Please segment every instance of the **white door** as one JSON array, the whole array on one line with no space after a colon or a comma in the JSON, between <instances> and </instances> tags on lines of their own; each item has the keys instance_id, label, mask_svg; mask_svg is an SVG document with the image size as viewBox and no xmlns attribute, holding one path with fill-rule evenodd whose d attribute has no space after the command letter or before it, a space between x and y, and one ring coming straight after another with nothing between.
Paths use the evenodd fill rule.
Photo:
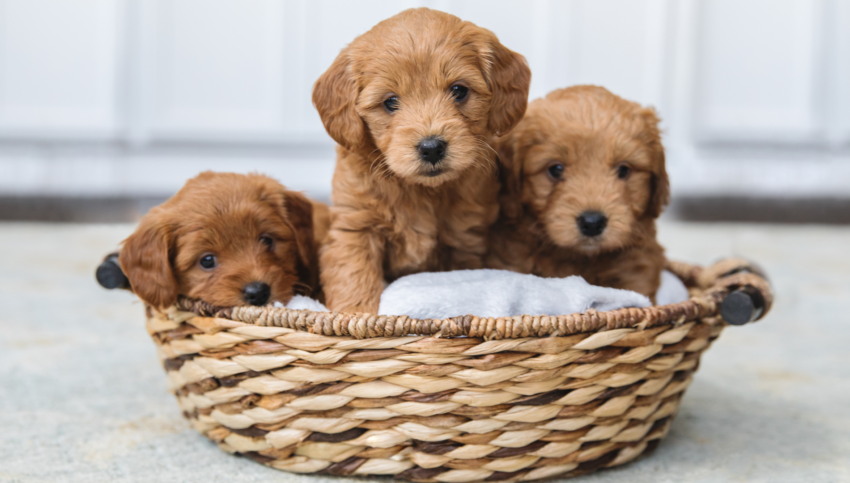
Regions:
<instances>
[{"instance_id":1,"label":"white door","mask_svg":"<svg viewBox=\"0 0 850 483\"><path fill-rule=\"evenodd\" d=\"M850 197L850 0L406 0L0 0L0 194L77 195L169 195L201 169L265 172L315 196L328 197L333 166L333 147L310 103L312 83L347 43L382 19L409 7L424 6L444 10L493 30L507 46L527 56L533 72L531 96L536 98L555 88L582 83L600 84L623 96L656 107L663 119L674 196L730 195L828 197Z\"/></svg>"}]
</instances>

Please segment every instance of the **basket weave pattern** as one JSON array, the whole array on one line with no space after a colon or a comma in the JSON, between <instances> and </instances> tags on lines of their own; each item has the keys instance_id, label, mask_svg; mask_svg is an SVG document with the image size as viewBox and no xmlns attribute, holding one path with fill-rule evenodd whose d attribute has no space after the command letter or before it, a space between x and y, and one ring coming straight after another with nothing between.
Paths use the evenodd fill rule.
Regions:
<instances>
[{"instance_id":1,"label":"basket weave pattern","mask_svg":"<svg viewBox=\"0 0 850 483\"><path fill-rule=\"evenodd\" d=\"M757 274L740 272L744 262L731 260L705 270L680 263L670 266L692 289L692 299L676 305L551 317L476 318L472 316L423 321L400 317L312 312L264 307L217 308L184 299L166 314L148 310L147 327L158 348L171 388L186 416L198 430L228 452L240 453L272 467L293 472L344 475L390 475L418 482L523 481L574 475L629 462L664 437L701 356L726 325L717 315L719 303L730 289L744 284L758 288L770 304L770 286Z\"/></svg>"}]
</instances>

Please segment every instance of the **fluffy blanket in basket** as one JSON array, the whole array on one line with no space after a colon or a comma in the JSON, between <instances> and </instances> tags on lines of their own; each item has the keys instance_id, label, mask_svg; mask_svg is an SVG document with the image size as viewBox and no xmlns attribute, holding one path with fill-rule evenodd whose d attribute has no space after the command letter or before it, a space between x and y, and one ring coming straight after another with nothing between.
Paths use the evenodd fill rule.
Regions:
<instances>
[{"instance_id":1,"label":"fluffy blanket in basket","mask_svg":"<svg viewBox=\"0 0 850 483\"><path fill-rule=\"evenodd\" d=\"M494 317L524 315L555 315L582 313L591 308L600 311L605 311L628 307L646 307L652 304L645 296L629 291L589 285L583 278L576 276L564 278L544 278L507 271L486 269L444 272L422 273L402 277L388 286L382 294L379 311L380 315L406 315L420 319L448 318L460 315L473 314L485 317ZM688 292L680 280L671 273L665 271L662 275L662 284L656 296L659 305L684 301L688 299ZM303 296L295 296L286 306L291 309L327 310L319 302Z\"/></svg>"}]
</instances>

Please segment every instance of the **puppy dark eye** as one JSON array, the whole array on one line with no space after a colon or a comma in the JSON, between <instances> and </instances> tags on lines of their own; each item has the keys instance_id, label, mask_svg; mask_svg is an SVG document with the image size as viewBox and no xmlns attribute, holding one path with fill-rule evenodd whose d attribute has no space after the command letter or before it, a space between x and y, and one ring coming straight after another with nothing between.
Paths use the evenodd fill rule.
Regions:
<instances>
[{"instance_id":1,"label":"puppy dark eye","mask_svg":"<svg viewBox=\"0 0 850 483\"><path fill-rule=\"evenodd\" d=\"M620 164L617 168L617 175L619 179L625 179L629 176L631 172L631 168L628 165L624 164Z\"/></svg>"},{"instance_id":2,"label":"puppy dark eye","mask_svg":"<svg viewBox=\"0 0 850 483\"><path fill-rule=\"evenodd\" d=\"M391 96L384 101L383 104L386 110L390 112L393 112L399 109L399 100L397 96Z\"/></svg>"},{"instance_id":3,"label":"puppy dark eye","mask_svg":"<svg viewBox=\"0 0 850 483\"><path fill-rule=\"evenodd\" d=\"M460 85L454 85L450 87L450 92L452 96L456 102L461 102L467 97L469 90L467 87Z\"/></svg>"},{"instance_id":4,"label":"puppy dark eye","mask_svg":"<svg viewBox=\"0 0 850 483\"><path fill-rule=\"evenodd\" d=\"M259 241L264 245L271 251L274 247L274 239L271 237L267 235L263 235L259 237Z\"/></svg>"},{"instance_id":5,"label":"puppy dark eye","mask_svg":"<svg viewBox=\"0 0 850 483\"><path fill-rule=\"evenodd\" d=\"M217 265L217 260L215 255L211 254L205 254L200 258L199 263L201 267L207 270L214 269Z\"/></svg>"},{"instance_id":6,"label":"puppy dark eye","mask_svg":"<svg viewBox=\"0 0 850 483\"><path fill-rule=\"evenodd\" d=\"M561 164L553 164L548 168L548 172L554 179L558 180L562 179L565 167Z\"/></svg>"}]
</instances>

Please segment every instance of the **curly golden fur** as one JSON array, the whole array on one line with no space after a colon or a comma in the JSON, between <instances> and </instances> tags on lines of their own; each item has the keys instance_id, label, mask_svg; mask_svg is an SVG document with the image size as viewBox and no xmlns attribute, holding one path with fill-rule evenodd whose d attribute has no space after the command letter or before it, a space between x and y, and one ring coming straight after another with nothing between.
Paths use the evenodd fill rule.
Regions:
<instances>
[{"instance_id":1,"label":"curly golden fur","mask_svg":"<svg viewBox=\"0 0 850 483\"><path fill-rule=\"evenodd\" d=\"M623 99L598 86L577 86L554 91L530 104L524 118L512 132L498 141L497 146L503 170L500 219L491 231L489 252L485 263L489 266L544 276L582 275L591 284L633 290L653 298L660 283L660 275L665 262L663 250L656 240L655 220L669 201L669 187L657 116L653 110ZM599 233L590 237L580 226L588 213L596 213L607 220Z\"/></svg>"},{"instance_id":2,"label":"curly golden fur","mask_svg":"<svg viewBox=\"0 0 850 483\"><path fill-rule=\"evenodd\" d=\"M524 58L501 45L493 33L445 13L424 8L407 10L380 23L347 46L315 84L312 98L328 133L337 143L337 165L333 180L334 220L321 255L321 277L330 310L376 312L384 282L414 272L481 267L486 248L487 230L498 215L498 175L490 137L507 133L521 119L527 104L530 72ZM426 161L419 144L428 139L442 140L445 148L438 162Z\"/></svg>"},{"instance_id":3,"label":"curly golden fur","mask_svg":"<svg viewBox=\"0 0 850 483\"><path fill-rule=\"evenodd\" d=\"M173 305L179 295L197 298L218 306L247 305L244 288L251 282L266 283L269 288L268 302L278 301L285 303L297 292L317 298L321 296L318 280L317 245L327 233L328 209L324 204L310 201L300 193L288 191L273 179L261 175L205 172L192 179L173 197L144 216L135 232L124 241L119 257L119 262L135 293L148 304L163 309ZM216 265L211 268L202 266L200 259L212 255Z\"/></svg>"}]
</instances>

